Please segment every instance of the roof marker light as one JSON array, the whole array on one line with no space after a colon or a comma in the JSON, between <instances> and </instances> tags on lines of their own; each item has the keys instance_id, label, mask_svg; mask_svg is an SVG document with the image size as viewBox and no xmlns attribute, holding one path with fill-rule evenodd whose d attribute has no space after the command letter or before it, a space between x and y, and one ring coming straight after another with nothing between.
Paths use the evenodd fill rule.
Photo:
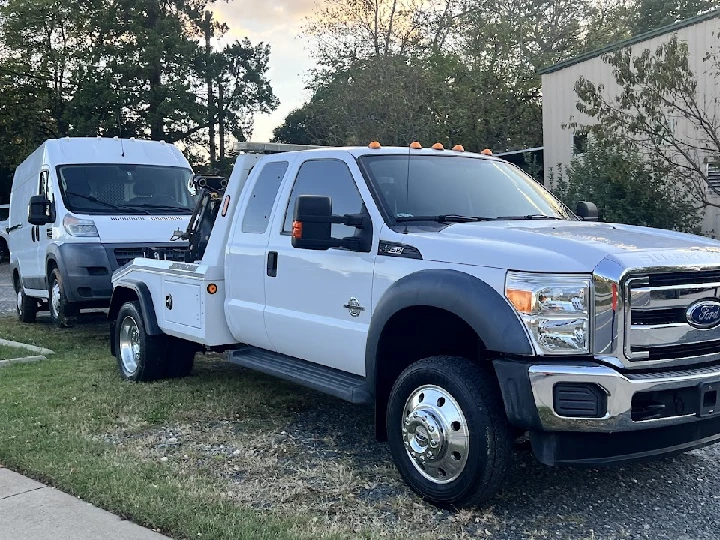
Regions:
<instances>
[{"instance_id":1,"label":"roof marker light","mask_svg":"<svg viewBox=\"0 0 720 540\"><path fill-rule=\"evenodd\" d=\"M381 144L377 141L373 141L367 146L371 149L379 149L381 148Z\"/></svg>"},{"instance_id":2,"label":"roof marker light","mask_svg":"<svg viewBox=\"0 0 720 540\"><path fill-rule=\"evenodd\" d=\"M410 144L410 148L413 149L422 149L422 146L419 142L415 141Z\"/></svg>"},{"instance_id":3,"label":"roof marker light","mask_svg":"<svg viewBox=\"0 0 720 540\"><path fill-rule=\"evenodd\" d=\"M487 155L492 155L492 151L488 148L487 148L482 151L482 154Z\"/></svg>"},{"instance_id":4,"label":"roof marker light","mask_svg":"<svg viewBox=\"0 0 720 540\"><path fill-rule=\"evenodd\" d=\"M463 152L465 151L463 146L458 144L459 145L455 145L452 149L454 151Z\"/></svg>"},{"instance_id":5,"label":"roof marker light","mask_svg":"<svg viewBox=\"0 0 720 540\"><path fill-rule=\"evenodd\" d=\"M440 142L436 143L432 146L432 149L437 150L444 150L444 146Z\"/></svg>"}]
</instances>

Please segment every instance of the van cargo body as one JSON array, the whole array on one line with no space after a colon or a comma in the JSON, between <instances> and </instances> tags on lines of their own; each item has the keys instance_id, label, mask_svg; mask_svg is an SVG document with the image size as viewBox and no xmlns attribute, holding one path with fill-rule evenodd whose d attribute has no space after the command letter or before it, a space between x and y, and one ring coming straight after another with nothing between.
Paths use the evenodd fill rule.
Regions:
<instances>
[{"instance_id":1,"label":"van cargo body","mask_svg":"<svg viewBox=\"0 0 720 540\"><path fill-rule=\"evenodd\" d=\"M47 305L55 322L68 326L80 308L107 306L112 292L111 275L118 268L143 255L148 247L183 247L172 239L175 231L185 229L195 203L195 195L191 187L192 171L188 162L175 146L161 142L127 139L91 138L66 138L46 141L21 164L15 172L11 194L8 233L14 284L18 297L18 315L32 321L35 312Z\"/></svg>"}]
</instances>

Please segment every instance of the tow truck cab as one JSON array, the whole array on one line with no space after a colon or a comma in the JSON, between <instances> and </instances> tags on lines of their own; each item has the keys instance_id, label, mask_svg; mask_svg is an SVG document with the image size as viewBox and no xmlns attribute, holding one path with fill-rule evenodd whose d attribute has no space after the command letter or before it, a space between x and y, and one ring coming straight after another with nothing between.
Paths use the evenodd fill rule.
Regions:
<instances>
[{"instance_id":1,"label":"tow truck cab","mask_svg":"<svg viewBox=\"0 0 720 540\"><path fill-rule=\"evenodd\" d=\"M224 193L217 195L217 213L207 246L199 261L179 262L139 258L114 273L110 314L113 351L124 379L145 380L188 375L198 350L226 350L230 361L320 390L346 400L375 406L377 438L388 440L393 458L405 480L419 494L438 505L474 505L491 497L498 490L509 466L513 439L527 432L537 457L546 464L598 464L639 459L695 448L720 440L719 392L720 370L720 242L670 231L597 222L596 208L584 202L574 214L518 168L492 156L442 148L384 148L378 144L348 148L305 148L245 143Z\"/></svg>"}]
</instances>

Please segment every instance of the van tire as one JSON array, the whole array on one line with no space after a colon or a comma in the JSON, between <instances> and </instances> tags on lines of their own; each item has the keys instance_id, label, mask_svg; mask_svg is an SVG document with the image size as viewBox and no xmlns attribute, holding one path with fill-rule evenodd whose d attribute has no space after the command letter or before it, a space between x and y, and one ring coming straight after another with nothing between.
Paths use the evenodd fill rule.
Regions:
<instances>
[{"instance_id":1,"label":"van tire","mask_svg":"<svg viewBox=\"0 0 720 540\"><path fill-rule=\"evenodd\" d=\"M16 289L17 298L16 305L16 309L20 322L25 323L35 323L38 310L38 303L37 299L26 295L23 290L21 285L17 284Z\"/></svg>"},{"instance_id":2,"label":"van tire","mask_svg":"<svg viewBox=\"0 0 720 540\"><path fill-rule=\"evenodd\" d=\"M411 488L427 501L444 508L472 507L488 501L497 493L509 473L512 461L513 433L507 418L499 388L491 367L460 357L437 356L421 360L406 368L396 381L391 392L387 410L388 441L391 453L401 475Z\"/></svg>"},{"instance_id":3,"label":"van tire","mask_svg":"<svg viewBox=\"0 0 720 540\"><path fill-rule=\"evenodd\" d=\"M167 336L163 334L157 335L151 335L147 333L141 311L141 307L137 301L124 303L120 309L114 327L113 338L115 342L115 354L120 374L122 378L129 381L142 382L154 381L165 377L167 365ZM136 345L137 349L133 349Z\"/></svg>"},{"instance_id":4,"label":"van tire","mask_svg":"<svg viewBox=\"0 0 720 540\"><path fill-rule=\"evenodd\" d=\"M56 268L51 271L48 289L49 293L48 301L50 314L52 322L57 326L63 328L73 327L76 323L79 310L76 305L69 302L66 295L62 277L59 270Z\"/></svg>"},{"instance_id":5,"label":"van tire","mask_svg":"<svg viewBox=\"0 0 720 540\"><path fill-rule=\"evenodd\" d=\"M166 358L166 371L165 376L168 378L184 378L190 375L192 371L197 348L195 344L172 336L167 336Z\"/></svg>"}]
</instances>

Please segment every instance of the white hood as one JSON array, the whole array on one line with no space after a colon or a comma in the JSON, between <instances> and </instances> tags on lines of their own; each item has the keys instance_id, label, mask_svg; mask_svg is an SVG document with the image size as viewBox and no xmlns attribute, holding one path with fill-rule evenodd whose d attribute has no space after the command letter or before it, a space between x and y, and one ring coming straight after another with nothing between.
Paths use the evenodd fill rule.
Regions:
<instances>
[{"instance_id":1,"label":"white hood","mask_svg":"<svg viewBox=\"0 0 720 540\"><path fill-rule=\"evenodd\" d=\"M604 259L609 258L624 266L650 266L708 262L720 265L720 242L699 236L645 227L576 221L499 221L450 225L439 232L410 233L404 241L417 247L425 258L443 262L460 263L525 271L585 273L590 272Z\"/></svg>"},{"instance_id":2,"label":"white hood","mask_svg":"<svg viewBox=\"0 0 720 540\"><path fill-rule=\"evenodd\" d=\"M185 231L188 226L190 215L127 215L117 216L95 215L85 217L77 216L82 219L92 219L97 227L101 243L160 243L170 242L173 234L178 229Z\"/></svg>"}]
</instances>

